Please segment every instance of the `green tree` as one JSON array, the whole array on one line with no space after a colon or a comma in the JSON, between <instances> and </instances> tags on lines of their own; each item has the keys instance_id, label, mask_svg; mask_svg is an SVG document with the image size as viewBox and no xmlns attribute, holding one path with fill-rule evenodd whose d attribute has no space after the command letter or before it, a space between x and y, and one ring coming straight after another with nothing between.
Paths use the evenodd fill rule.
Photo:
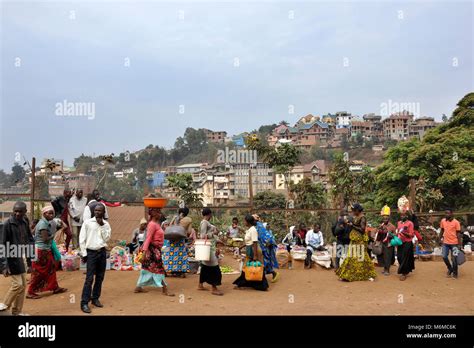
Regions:
<instances>
[{"instance_id":1,"label":"green tree","mask_svg":"<svg viewBox=\"0 0 474 348\"><path fill-rule=\"evenodd\" d=\"M321 183L313 183L310 178L305 177L297 184L290 184L290 190L295 198L295 208L304 209L316 209L320 208L324 206L326 202L326 193L324 188Z\"/></svg>"},{"instance_id":2,"label":"green tree","mask_svg":"<svg viewBox=\"0 0 474 348\"><path fill-rule=\"evenodd\" d=\"M167 177L167 183L168 187L175 188L178 192L178 197L184 201L187 206L202 206L202 199L201 195L195 192L193 182L192 175L189 173L183 173Z\"/></svg>"},{"instance_id":3,"label":"green tree","mask_svg":"<svg viewBox=\"0 0 474 348\"><path fill-rule=\"evenodd\" d=\"M16 163L15 163L13 167L11 168L12 172L10 176L10 182L11 186L15 185L18 183L20 183L25 179L26 173L23 167L20 165Z\"/></svg>"},{"instance_id":4,"label":"green tree","mask_svg":"<svg viewBox=\"0 0 474 348\"><path fill-rule=\"evenodd\" d=\"M474 93L470 93L460 100L449 121L427 132L421 141L413 140L401 143L387 151L384 162L376 171L377 193L377 202L393 205L402 194L408 195L409 179L419 180L423 178L425 191L434 193L437 189L444 198L434 206L438 209L444 205L457 209L473 207L474 199L472 189L474 182L474 131Z\"/></svg>"},{"instance_id":5,"label":"green tree","mask_svg":"<svg viewBox=\"0 0 474 348\"><path fill-rule=\"evenodd\" d=\"M285 209L286 203L286 199L283 194L270 191L263 191L258 193L254 196L254 200L253 202L256 209L276 208Z\"/></svg>"},{"instance_id":6,"label":"green tree","mask_svg":"<svg viewBox=\"0 0 474 348\"><path fill-rule=\"evenodd\" d=\"M329 175L329 181L331 185L331 194L334 206L342 207L347 206L352 203L355 197L355 191L354 178L352 173L349 168L349 163L345 161L342 153L338 153L334 155L334 161L333 165L330 170Z\"/></svg>"}]
</instances>

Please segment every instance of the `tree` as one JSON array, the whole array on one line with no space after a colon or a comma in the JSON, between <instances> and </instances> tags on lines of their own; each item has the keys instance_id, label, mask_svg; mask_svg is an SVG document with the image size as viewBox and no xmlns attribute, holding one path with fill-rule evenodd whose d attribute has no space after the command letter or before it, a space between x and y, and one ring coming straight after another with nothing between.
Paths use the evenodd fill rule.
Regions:
<instances>
[{"instance_id":1,"label":"tree","mask_svg":"<svg viewBox=\"0 0 474 348\"><path fill-rule=\"evenodd\" d=\"M288 185L291 171L297 164L301 163L300 159L301 151L300 149L291 144L284 144L274 147L262 144L257 136L253 135L246 138L246 144L249 149L256 150L260 160L268 163L271 168L273 168L274 173L284 175L286 186L288 189Z\"/></svg>"},{"instance_id":2,"label":"tree","mask_svg":"<svg viewBox=\"0 0 474 348\"><path fill-rule=\"evenodd\" d=\"M377 193L377 202L394 205L399 197L404 194L408 194L409 179L419 180L423 178L424 191L434 193L438 188L444 200L435 203L437 209L442 208L441 204L457 209L473 207L474 199L472 189L474 182L474 168L472 164L474 160L474 93L469 93L459 101L450 120L427 132L421 141L417 140L411 140L407 142L402 142L387 151L383 164L376 171Z\"/></svg>"},{"instance_id":3,"label":"tree","mask_svg":"<svg viewBox=\"0 0 474 348\"><path fill-rule=\"evenodd\" d=\"M355 196L354 182L354 178L349 168L349 163L345 161L342 153L337 153L334 157L334 163L330 170L329 175L329 179L331 186L331 194L333 201L333 205L341 207L348 206L353 200Z\"/></svg>"},{"instance_id":4,"label":"tree","mask_svg":"<svg viewBox=\"0 0 474 348\"><path fill-rule=\"evenodd\" d=\"M167 182L168 186L177 190L178 197L184 201L187 206L202 206L202 200L201 194L195 193L192 176L190 173L183 173L167 177Z\"/></svg>"},{"instance_id":5,"label":"tree","mask_svg":"<svg viewBox=\"0 0 474 348\"><path fill-rule=\"evenodd\" d=\"M20 183L25 179L26 173L23 167L17 163L16 162L12 168L11 167L12 173L10 176L10 185L13 186L17 184L18 183Z\"/></svg>"},{"instance_id":6,"label":"tree","mask_svg":"<svg viewBox=\"0 0 474 348\"><path fill-rule=\"evenodd\" d=\"M255 209L263 209L276 208L285 209L286 203L286 199L284 195L280 193L276 193L271 191L263 191L256 194L253 201Z\"/></svg>"},{"instance_id":7,"label":"tree","mask_svg":"<svg viewBox=\"0 0 474 348\"><path fill-rule=\"evenodd\" d=\"M326 202L326 193L324 188L321 183L313 183L310 178L305 177L297 184L290 184L290 190L295 198L295 208L304 209L317 209L323 207Z\"/></svg>"},{"instance_id":8,"label":"tree","mask_svg":"<svg viewBox=\"0 0 474 348\"><path fill-rule=\"evenodd\" d=\"M446 123L448 120L448 118L446 114L443 114L442 117L442 122Z\"/></svg>"},{"instance_id":9,"label":"tree","mask_svg":"<svg viewBox=\"0 0 474 348\"><path fill-rule=\"evenodd\" d=\"M354 138L354 142L357 147L361 147L363 145L364 141L363 136L361 132L357 132Z\"/></svg>"}]
</instances>

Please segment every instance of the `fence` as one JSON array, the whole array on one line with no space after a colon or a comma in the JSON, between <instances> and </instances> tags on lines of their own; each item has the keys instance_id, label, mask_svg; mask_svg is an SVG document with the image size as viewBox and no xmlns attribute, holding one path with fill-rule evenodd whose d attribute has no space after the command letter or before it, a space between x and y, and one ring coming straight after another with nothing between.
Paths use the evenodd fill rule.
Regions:
<instances>
[{"instance_id":1,"label":"fence","mask_svg":"<svg viewBox=\"0 0 474 348\"><path fill-rule=\"evenodd\" d=\"M326 208L322 209L277 209L273 208L263 209L257 209L249 205L244 206L209 206L213 213L211 222L218 227L219 231L226 231L231 224L233 217L238 217L240 227L244 227L244 218L246 214L259 214L262 220L267 223L277 239L279 241L288 233L290 226L297 226L301 223L305 224L307 228L312 228L315 223L320 225L326 241L331 242L335 239L331 232L332 226L337 220L339 213L339 209ZM146 210L143 206L143 202L129 202L125 205L135 207L134 214L127 214L127 210L121 210L119 214L114 214L111 224L115 230L121 230L133 226L133 222L136 218L136 225L138 225L139 219L146 216ZM419 219L420 225L430 225L436 228L439 227L439 222L444 216L445 212L435 212L431 213L416 213ZM461 223L464 228L474 225L474 212L455 212L454 214ZM365 213L369 224L373 227L378 226L381 221L380 210L367 210ZM202 218L201 211L202 207L190 207L190 212L189 216L193 219L193 225L196 230ZM34 211L34 218L39 218L41 214L41 208L49 202L49 200L39 199L34 199L31 205ZM163 214L170 219L177 214L178 207L166 207L162 209ZM391 215L391 220L393 224L399 219L399 213L393 208ZM119 234L125 236L131 235L131 230ZM142 213L137 213L137 206L143 207ZM8 214L4 212L2 217Z\"/></svg>"}]
</instances>

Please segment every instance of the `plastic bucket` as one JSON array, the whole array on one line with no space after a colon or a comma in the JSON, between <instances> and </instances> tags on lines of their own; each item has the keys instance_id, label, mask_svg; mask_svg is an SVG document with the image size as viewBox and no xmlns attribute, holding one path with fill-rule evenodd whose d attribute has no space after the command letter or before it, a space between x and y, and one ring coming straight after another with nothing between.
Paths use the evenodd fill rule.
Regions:
<instances>
[{"instance_id":1,"label":"plastic bucket","mask_svg":"<svg viewBox=\"0 0 474 348\"><path fill-rule=\"evenodd\" d=\"M211 241L202 239L197 239L194 244L195 250L195 259L199 261L209 261L210 259Z\"/></svg>"}]
</instances>

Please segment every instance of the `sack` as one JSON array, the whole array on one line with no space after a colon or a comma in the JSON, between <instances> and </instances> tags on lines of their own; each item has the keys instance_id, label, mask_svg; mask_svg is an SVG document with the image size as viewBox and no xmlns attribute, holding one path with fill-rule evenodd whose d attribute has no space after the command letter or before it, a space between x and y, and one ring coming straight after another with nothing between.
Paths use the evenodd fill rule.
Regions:
<instances>
[{"instance_id":1,"label":"sack","mask_svg":"<svg viewBox=\"0 0 474 348\"><path fill-rule=\"evenodd\" d=\"M373 244L372 249L372 253L375 255L381 255L382 253L382 242L378 241L375 241Z\"/></svg>"},{"instance_id":2,"label":"sack","mask_svg":"<svg viewBox=\"0 0 474 348\"><path fill-rule=\"evenodd\" d=\"M66 236L63 228L62 228L58 230L57 230L54 237L54 241L56 242L56 245L66 244L65 243Z\"/></svg>"},{"instance_id":3,"label":"sack","mask_svg":"<svg viewBox=\"0 0 474 348\"><path fill-rule=\"evenodd\" d=\"M264 272L264 268L262 264L258 261L256 262L248 262L244 272L245 272L245 279L248 281L261 281L263 280Z\"/></svg>"},{"instance_id":4,"label":"sack","mask_svg":"<svg viewBox=\"0 0 474 348\"><path fill-rule=\"evenodd\" d=\"M172 223L165 229L164 233L164 237L165 239L173 241L182 239L187 237L186 231L183 227L179 225L179 216L175 216L177 217L173 218Z\"/></svg>"},{"instance_id":5,"label":"sack","mask_svg":"<svg viewBox=\"0 0 474 348\"><path fill-rule=\"evenodd\" d=\"M462 265L466 261L465 254L462 250L459 250L458 254L456 256L456 260L458 265Z\"/></svg>"},{"instance_id":6,"label":"sack","mask_svg":"<svg viewBox=\"0 0 474 348\"><path fill-rule=\"evenodd\" d=\"M289 259L289 254L287 250L285 249L283 250L277 250L276 253L276 258L278 262L279 268L284 268L288 265Z\"/></svg>"}]
</instances>

